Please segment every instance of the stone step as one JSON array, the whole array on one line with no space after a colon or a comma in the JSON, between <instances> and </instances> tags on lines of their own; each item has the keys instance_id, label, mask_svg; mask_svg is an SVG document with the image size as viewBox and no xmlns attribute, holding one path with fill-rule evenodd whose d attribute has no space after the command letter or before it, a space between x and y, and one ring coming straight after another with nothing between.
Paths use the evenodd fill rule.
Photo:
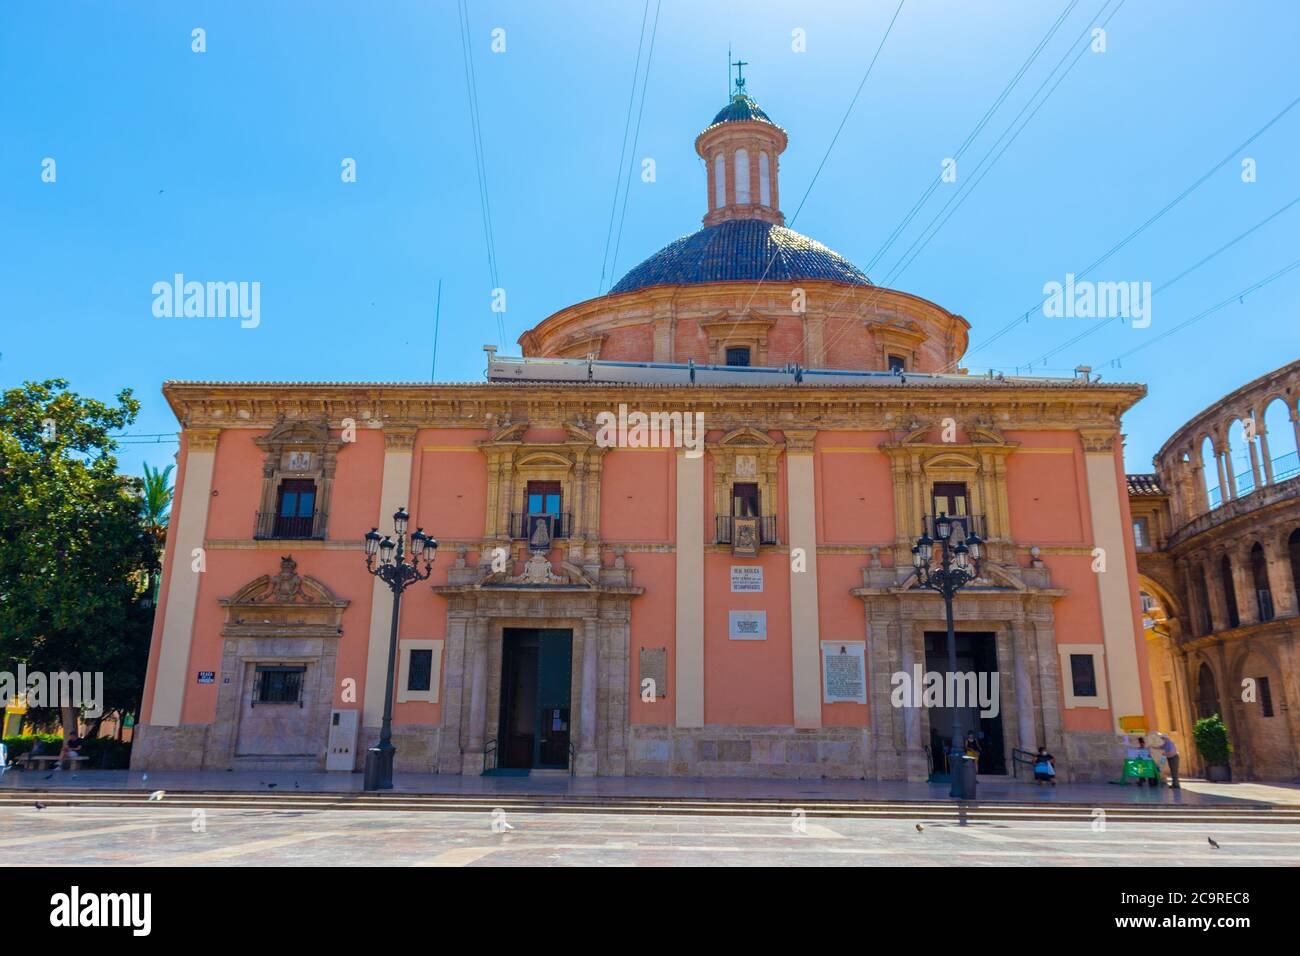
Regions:
<instances>
[{"instance_id":1,"label":"stone step","mask_svg":"<svg viewBox=\"0 0 1300 956\"><path fill-rule=\"evenodd\" d=\"M350 810L485 813L500 807L522 812L597 813L755 817L787 817L796 809L813 818L906 819L981 821L1039 820L1044 821L1091 821L1096 809L1104 809L1108 822L1210 822L1300 825L1300 808L1142 805L1034 804L878 801L851 802L819 800L800 801L663 799L659 798L483 794L452 795L378 794L195 792L173 791L157 804L186 808L265 810L269 812L297 810ZM150 805L147 791L28 791L0 790L0 806L30 806L38 800L48 807L138 807Z\"/></svg>"}]
</instances>

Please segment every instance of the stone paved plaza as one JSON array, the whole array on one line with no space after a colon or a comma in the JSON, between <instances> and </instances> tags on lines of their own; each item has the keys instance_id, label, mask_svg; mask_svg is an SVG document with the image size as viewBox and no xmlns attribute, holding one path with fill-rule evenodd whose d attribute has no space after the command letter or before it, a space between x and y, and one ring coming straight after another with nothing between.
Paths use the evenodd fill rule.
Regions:
<instances>
[{"instance_id":1,"label":"stone paved plaza","mask_svg":"<svg viewBox=\"0 0 1300 956\"><path fill-rule=\"evenodd\" d=\"M1300 865L1300 825L1218 823L1110 823L1099 833L1090 822L1011 820L967 823L918 820L805 819L800 833L796 818L608 813L459 812L209 809L201 812L163 802L134 807L0 806L0 850L8 861L29 866L174 865L607 866L855 866L888 865L1109 866ZM1207 841L1212 835L1221 846L1216 851Z\"/></svg>"}]
</instances>

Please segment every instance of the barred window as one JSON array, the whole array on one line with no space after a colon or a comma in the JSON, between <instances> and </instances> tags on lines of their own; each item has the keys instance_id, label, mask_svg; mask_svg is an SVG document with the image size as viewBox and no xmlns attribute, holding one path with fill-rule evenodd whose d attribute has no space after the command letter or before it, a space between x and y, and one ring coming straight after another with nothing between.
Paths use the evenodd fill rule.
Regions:
<instances>
[{"instance_id":1,"label":"barred window","mask_svg":"<svg viewBox=\"0 0 1300 956\"><path fill-rule=\"evenodd\" d=\"M286 666L260 665L256 667L255 704L269 704L300 703L306 666Z\"/></svg>"}]
</instances>

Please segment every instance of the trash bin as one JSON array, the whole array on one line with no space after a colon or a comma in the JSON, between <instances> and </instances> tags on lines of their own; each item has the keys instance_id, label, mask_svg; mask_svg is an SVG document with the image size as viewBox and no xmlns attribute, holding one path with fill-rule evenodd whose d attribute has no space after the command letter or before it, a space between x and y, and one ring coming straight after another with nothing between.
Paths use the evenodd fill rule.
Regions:
<instances>
[{"instance_id":1,"label":"trash bin","mask_svg":"<svg viewBox=\"0 0 1300 956\"><path fill-rule=\"evenodd\" d=\"M961 753L950 755L951 779L950 796L957 799L968 800L976 800L977 782L977 759Z\"/></svg>"}]
</instances>

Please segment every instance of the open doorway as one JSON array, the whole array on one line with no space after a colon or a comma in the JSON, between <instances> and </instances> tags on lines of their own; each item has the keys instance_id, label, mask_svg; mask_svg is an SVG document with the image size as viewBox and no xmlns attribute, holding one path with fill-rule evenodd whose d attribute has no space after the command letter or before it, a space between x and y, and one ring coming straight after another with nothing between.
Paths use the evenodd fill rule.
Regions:
<instances>
[{"instance_id":1,"label":"open doorway","mask_svg":"<svg viewBox=\"0 0 1300 956\"><path fill-rule=\"evenodd\" d=\"M518 628L505 628L503 636L502 679L498 738L498 767L505 769L569 769L571 697L572 636L571 630Z\"/></svg>"},{"instance_id":2,"label":"open doorway","mask_svg":"<svg viewBox=\"0 0 1300 956\"><path fill-rule=\"evenodd\" d=\"M1000 705L996 709L996 716L981 717L979 706L968 706L964 708L963 725L967 730L975 728L980 739L981 753L978 769L979 774L1006 774L1005 748ZM991 675L998 671L996 635L990 632L959 632L955 635L958 672L973 672L978 675ZM930 745L933 763L931 780L947 780L946 749L951 737L955 707L928 707L930 727ZM948 672L947 637L945 632L926 632L924 636L925 650L925 671L944 675ZM1000 691L1000 683L993 685L990 678L984 676L979 682L989 681L988 686Z\"/></svg>"}]
</instances>

